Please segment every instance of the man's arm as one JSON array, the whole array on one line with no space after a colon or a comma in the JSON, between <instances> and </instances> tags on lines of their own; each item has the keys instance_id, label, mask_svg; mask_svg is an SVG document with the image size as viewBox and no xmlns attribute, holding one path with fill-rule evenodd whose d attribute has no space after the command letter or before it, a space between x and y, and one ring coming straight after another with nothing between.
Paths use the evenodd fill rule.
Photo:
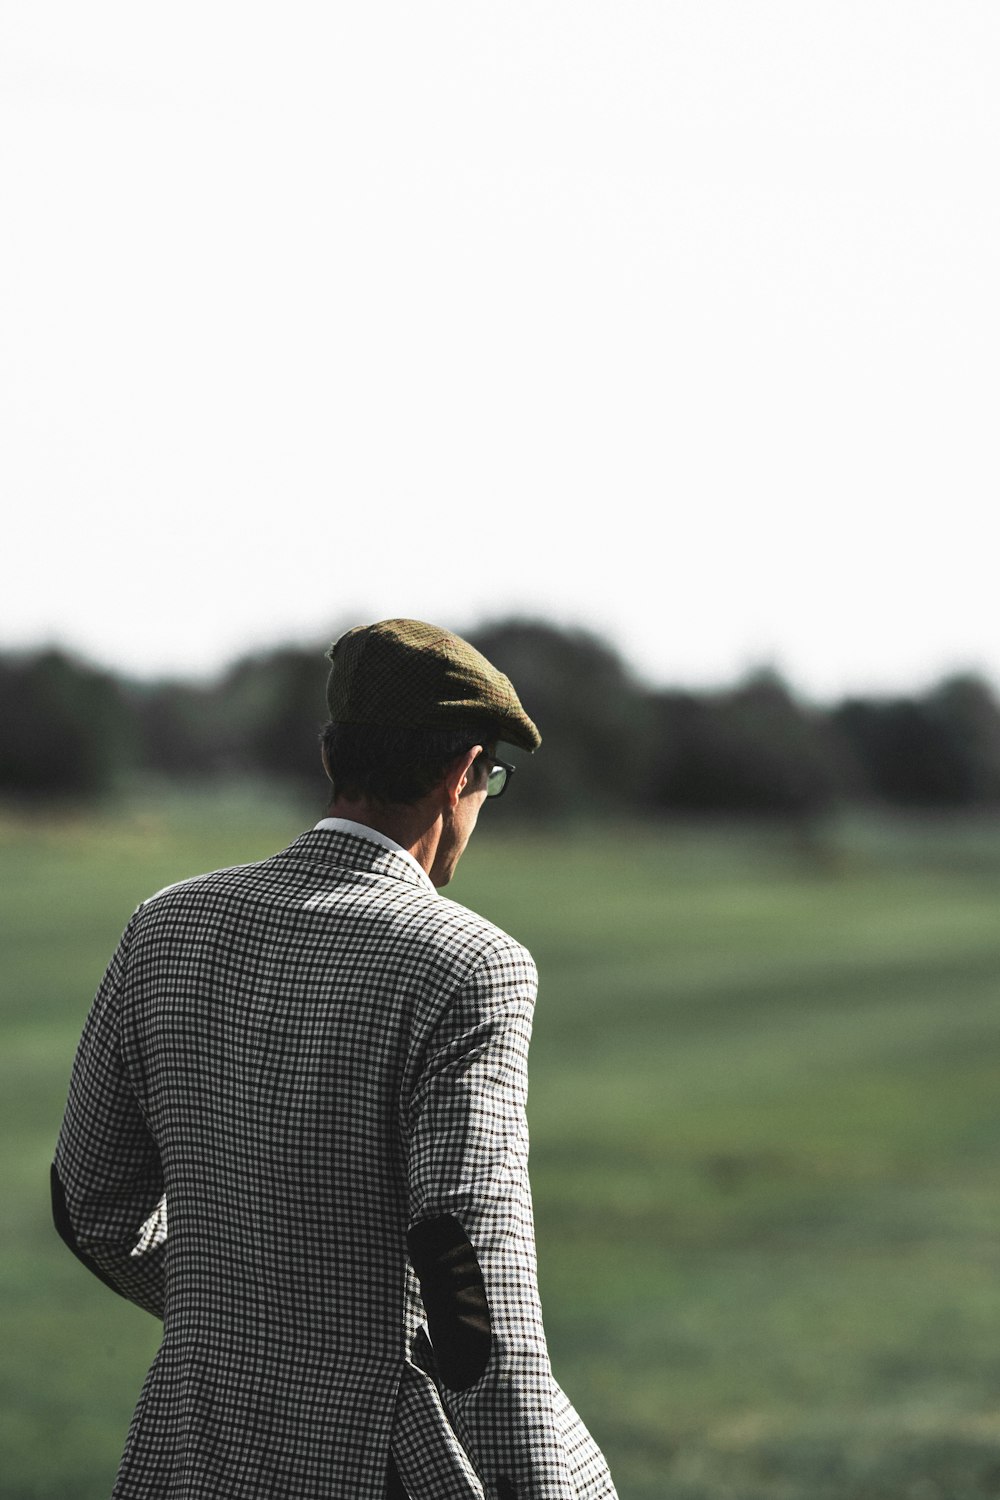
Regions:
<instances>
[{"instance_id":1,"label":"man's arm","mask_svg":"<svg viewBox=\"0 0 1000 1500\"><path fill-rule=\"evenodd\" d=\"M51 1172L53 1215L57 1231L82 1262L110 1288L157 1316L163 1317L166 1214L160 1156L141 1112L123 1065L120 1035L121 1004L131 923L107 970L92 1007L75 1058L67 1106Z\"/></svg>"},{"instance_id":2,"label":"man's arm","mask_svg":"<svg viewBox=\"0 0 1000 1500\"><path fill-rule=\"evenodd\" d=\"M450 1420L490 1494L502 1500L576 1500L580 1497L615 1497L602 1457L551 1376L538 1296L531 1201L527 1170L527 1058L537 980L531 956L510 939L491 948L468 977L438 1027L412 1101L409 1164L409 1254L420 1283L439 1384Z\"/></svg>"}]
</instances>

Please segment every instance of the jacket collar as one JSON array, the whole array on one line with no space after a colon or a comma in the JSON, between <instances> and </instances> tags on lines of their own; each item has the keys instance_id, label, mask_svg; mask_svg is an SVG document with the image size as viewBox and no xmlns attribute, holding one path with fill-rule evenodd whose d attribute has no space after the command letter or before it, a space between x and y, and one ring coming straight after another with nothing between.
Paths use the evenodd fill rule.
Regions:
<instances>
[{"instance_id":1,"label":"jacket collar","mask_svg":"<svg viewBox=\"0 0 1000 1500\"><path fill-rule=\"evenodd\" d=\"M285 852L292 856L315 862L384 876L420 886L436 895L436 890L429 876L410 853L383 833L350 820L338 818L324 818L311 829L298 837Z\"/></svg>"}]
</instances>

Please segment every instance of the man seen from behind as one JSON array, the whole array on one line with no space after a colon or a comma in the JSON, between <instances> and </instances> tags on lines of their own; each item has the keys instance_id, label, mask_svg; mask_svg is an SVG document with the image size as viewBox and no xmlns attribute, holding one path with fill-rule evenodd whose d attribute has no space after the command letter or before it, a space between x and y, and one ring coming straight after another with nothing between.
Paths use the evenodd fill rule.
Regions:
<instances>
[{"instance_id":1,"label":"man seen from behind","mask_svg":"<svg viewBox=\"0 0 1000 1500\"><path fill-rule=\"evenodd\" d=\"M140 904L103 978L78 1050L52 1174L55 1224L76 1255L105 1283L164 1321L163 1340L139 1398L114 1489L116 1500L615 1500L603 1457L551 1374L538 1300L525 1123L526 1063L537 976L529 953L499 928L436 892L450 881L486 798L501 795L513 769L494 754L499 740L533 752L541 739L507 678L458 636L417 621L394 619L347 632L332 649L323 757L334 788L330 814L271 859L186 880Z\"/></svg>"}]
</instances>

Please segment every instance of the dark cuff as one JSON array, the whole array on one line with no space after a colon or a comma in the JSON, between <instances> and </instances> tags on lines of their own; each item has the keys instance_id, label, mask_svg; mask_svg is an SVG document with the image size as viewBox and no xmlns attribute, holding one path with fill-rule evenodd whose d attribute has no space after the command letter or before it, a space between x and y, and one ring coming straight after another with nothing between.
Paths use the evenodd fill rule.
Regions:
<instances>
[{"instance_id":1,"label":"dark cuff","mask_svg":"<svg viewBox=\"0 0 1000 1500\"><path fill-rule=\"evenodd\" d=\"M84 1266L104 1284L120 1295L124 1295L87 1253L80 1247L71 1219L63 1186L55 1162L51 1167L50 1178L53 1221L58 1233L68 1247Z\"/></svg>"}]
</instances>

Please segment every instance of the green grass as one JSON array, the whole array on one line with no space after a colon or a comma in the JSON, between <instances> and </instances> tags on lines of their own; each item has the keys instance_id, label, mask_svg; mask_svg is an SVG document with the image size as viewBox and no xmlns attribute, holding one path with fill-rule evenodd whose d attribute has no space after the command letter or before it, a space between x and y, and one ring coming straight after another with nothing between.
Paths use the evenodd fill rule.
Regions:
<instances>
[{"instance_id":1,"label":"green grass","mask_svg":"<svg viewBox=\"0 0 1000 1500\"><path fill-rule=\"evenodd\" d=\"M964 1500L1000 1492L1000 1213L997 1208L1000 930L1000 826L871 822L833 827L808 841L776 830L671 827L513 836L490 807L449 893L499 922L533 948L541 974L531 1078L532 1164L543 1298L554 1369L608 1454L623 1500ZM155 1342L156 1324L90 1280L49 1229L46 1176L76 1039L101 971L137 899L193 871L268 854L305 826L302 812L258 799L197 797L86 817L6 822L0 829L0 909L5 952L0 1107L4 1123L0 1490L3 1500L95 1500L108 1493L129 1416Z\"/></svg>"}]
</instances>

